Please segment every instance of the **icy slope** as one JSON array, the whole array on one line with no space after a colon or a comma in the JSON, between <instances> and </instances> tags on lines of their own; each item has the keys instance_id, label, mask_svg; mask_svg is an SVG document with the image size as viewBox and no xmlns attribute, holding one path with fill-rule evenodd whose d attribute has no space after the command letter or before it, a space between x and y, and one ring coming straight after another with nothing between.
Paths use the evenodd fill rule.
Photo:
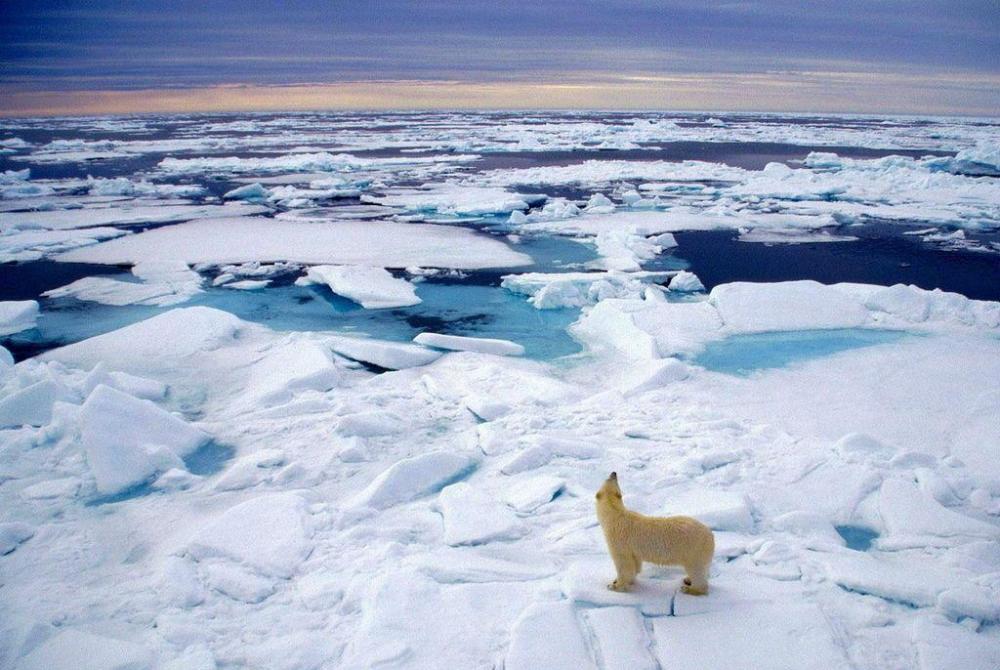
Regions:
<instances>
[{"instance_id":1,"label":"icy slope","mask_svg":"<svg viewBox=\"0 0 1000 670\"><path fill-rule=\"evenodd\" d=\"M208 308L179 309L0 371L0 403L42 383L48 390L31 400L38 416L0 433L0 666L52 667L84 652L95 667L412 668L467 667L596 667L913 668L992 667L1000 663L1000 474L991 460L1000 405L996 305L913 288L794 284L722 285L701 301L671 304L651 293L647 299L604 300L587 310L577 328L592 346L588 355L558 366L470 351L432 353L399 370L377 374L359 366L357 358L403 354L400 345L318 334L279 334ZM593 510L593 492L611 469L619 473L627 505L650 514L694 513L715 528L718 548L707 598L680 594L680 571L647 566L631 594L606 590L613 572ZM730 334L773 328L810 329L846 326L903 328L919 334L885 345L850 350L739 378L664 357ZM840 532L858 525L876 534L867 552L848 546ZM123 444L100 437L110 421L125 421L136 438ZM108 474L143 484L118 498L106 498ZM204 437L223 447L199 462ZM93 458L110 445L130 460Z\"/></svg>"}]
</instances>

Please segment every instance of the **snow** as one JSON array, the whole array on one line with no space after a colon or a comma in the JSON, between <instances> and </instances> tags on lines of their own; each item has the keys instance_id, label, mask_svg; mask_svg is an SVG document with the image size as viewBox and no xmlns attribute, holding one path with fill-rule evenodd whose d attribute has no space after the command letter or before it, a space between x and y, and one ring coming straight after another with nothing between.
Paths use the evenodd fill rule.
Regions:
<instances>
[{"instance_id":1,"label":"snow","mask_svg":"<svg viewBox=\"0 0 1000 670\"><path fill-rule=\"evenodd\" d=\"M736 658L740 664L762 670L796 670L805 666L845 670L852 667L827 624L823 613L815 604L779 603L765 603L755 606L748 602L738 602L730 609L653 620L653 631L660 667L667 669L699 667L718 669L730 667Z\"/></svg>"},{"instance_id":2,"label":"snow","mask_svg":"<svg viewBox=\"0 0 1000 670\"><path fill-rule=\"evenodd\" d=\"M715 287L709 295L709 303L715 307L726 327L737 332L764 332L768 331L858 327L865 323L869 312L849 295L839 295L818 282L806 280L776 284L756 285L741 283L733 283Z\"/></svg>"},{"instance_id":3,"label":"snow","mask_svg":"<svg viewBox=\"0 0 1000 670\"><path fill-rule=\"evenodd\" d=\"M65 286L47 291L43 295L50 298L72 297L78 300L90 301L111 305L154 305L161 306L182 303L201 292L202 278L183 262L163 261L146 261L133 265L132 274L139 282L129 282L103 277L85 277Z\"/></svg>"},{"instance_id":4,"label":"snow","mask_svg":"<svg viewBox=\"0 0 1000 670\"><path fill-rule=\"evenodd\" d=\"M383 268L374 267L318 265L310 267L306 276L309 282L327 285L333 292L356 302L366 309L380 309L412 306L421 302L412 284L404 279L396 278Z\"/></svg>"},{"instance_id":5,"label":"snow","mask_svg":"<svg viewBox=\"0 0 1000 670\"><path fill-rule=\"evenodd\" d=\"M172 310L126 327L48 352L46 358L65 361L91 368L105 361L115 361L119 366L140 372L147 369L158 369L158 361L180 359L201 352L213 350L233 341L245 325L232 314L208 307L191 307Z\"/></svg>"},{"instance_id":6,"label":"snow","mask_svg":"<svg viewBox=\"0 0 1000 670\"><path fill-rule=\"evenodd\" d=\"M511 634L511 643L503 665L508 670L528 670L541 667L557 670L583 670L596 667L591 658L574 608L564 602L536 603L526 609L514 624Z\"/></svg>"},{"instance_id":7,"label":"snow","mask_svg":"<svg viewBox=\"0 0 1000 670\"><path fill-rule=\"evenodd\" d=\"M445 215L464 216L478 216L492 214L508 214L514 211L526 210L530 205L545 201L545 195L532 194L510 193L501 188L493 188L470 186L443 185L415 190L400 190L391 192L384 196L365 196L361 202L369 202L389 207L395 207L414 212L434 212Z\"/></svg>"},{"instance_id":8,"label":"snow","mask_svg":"<svg viewBox=\"0 0 1000 670\"><path fill-rule=\"evenodd\" d=\"M266 208L234 204L230 205L151 204L147 205L125 205L121 207L111 207L33 212L11 212L0 214L0 220L6 228L25 230L31 229L62 230L113 225L119 226L158 223L166 223L191 220L249 216L263 212Z\"/></svg>"},{"instance_id":9,"label":"snow","mask_svg":"<svg viewBox=\"0 0 1000 670\"><path fill-rule=\"evenodd\" d=\"M714 530L742 532L753 531L754 521L746 497L738 492L692 489L673 494L667 503L669 507L657 515L666 516L681 514L697 518Z\"/></svg>"},{"instance_id":10,"label":"snow","mask_svg":"<svg viewBox=\"0 0 1000 670\"><path fill-rule=\"evenodd\" d=\"M251 367L249 379L249 402L255 406L263 406L288 402L296 393L306 390L325 391L336 386L340 376L331 351L311 342L298 342L293 340L274 348Z\"/></svg>"},{"instance_id":11,"label":"snow","mask_svg":"<svg viewBox=\"0 0 1000 670\"><path fill-rule=\"evenodd\" d=\"M530 273L505 275L500 285L511 292L529 296L529 301L536 309L558 309L566 307L580 307L596 303L607 298L636 298L641 297L648 283L662 281L671 276L673 272L630 272L609 271L603 272Z\"/></svg>"},{"instance_id":12,"label":"snow","mask_svg":"<svg viewBox=\"0 0 1000 670\"><path fill-rule=\"evenodd\" d=\"M0 301L0 336L7 335L20 332L34 327L39 313L39 305L37 301L31 300L24 301Z\"/></svg>"},{"instance_id":13,"label":"snow","mask_svg":"<svg viewBox=\"0 0 1000 670\"><path fill-rule=\"evenodd\" d=\"M414 337L414 342L424 346L452 351L466 351L503 356L520 356L524 354L524 347L508 340L456 336L436 333L424 332Z\"/></svg>"},{"instance_id":14,"label":"snow","mask_svg":"<svg viewBox=\"0 0 1000 670\"><path fill-rule=\"evenodd\" d=\"M289 261L301 263L375 266L399 268L414 266L465 269L524 266L531 262L527 256L512 250L502 243L464 228L427 224L344 221L333 223L311 223L283 222L279 227L269 220L249 219L217 219L164 227L63 254L56 258L61 261L112 264L132 264L152 259L217 264L256 261Z\"/></svg>"},{"instance_id":15,"label":"snow","mask_svg":"<svg viewBox=\"0 0 1000 670\"><path fill-rule=\"evenodd\" d=\"M209 439L208 435L156 406L150 401L137 399L104 385L99 385L89 396L81 409L81 439L89 467L95 479L98 492L108 496L148 481L155 473L183 465L180 459L190 454Z\"/></svg>"},{"instance_id":16,"label":"snow","mask_svg":"<svg viewBox=\"0 0 1000 670\"><path fill-rule=\"evenodd\" d=\"M349 359L371 364L386 369L397 370L428 365L440 357L442 353L421 346L410 344L351 337L339 337L330 340L330 345L335 352Z\"/></svg>"},{"instance_id":17,"label":"snow","mask_svg":"<svg viewBox=\"0 0 1000 670\"><path fill-rule=\"evenodd\" d=\"M669 281L668 289L672 291L683 292L700 292L706 290L700 279L693 273L682 270Z\"/></svg>"},{"instance_id":18,"label":"snow","mask_svg":"<svg viewBox=\"0 0 1000 670\"><path fill-rule=\"evenodd\" d=\"M36 529L27 524L18 522L8 522L6 523L0 523L0 556L8 554L12 552L22 543L28 540L34 536Z\"/></svg>"},{"instance_id":19,"label":"snow","mask_svg":"<svg viewBox=\"0 0 1000 670\"><path fill-rule=\"evenodd\" d=\"M296 493L271 493L252 498L231 507L203 526L187 545L185 553L200 563L215 558L222 558L266 576L289 579L312 550L312 528L305 499ZM257 585L260 581L253 581L249 584Z\"/></svg>"},{"instance_id":20,"label":"snow","mask_svg":"<svg viewBox=\"0 0 1000 670\"><path fill-rule=\"evenodd\" d=\"M145 670L153 667L153 654L142 645L101 635L94 634L74 628L66 628L42 644L22 659L18 667L28 670L50 670L54 668L71 666L80 670Z\"/></svg>"},{"instance_id":21,"label":"snow","mask_svg":"<svg viewBox=\"0 0 1000 670\"><path fill-rule=\"evenodd\" d=\"M540 507L550 502L565 489L565 480L557 477L546 475L524 478L506 486L502 500L517 512L524 513L533 512Z\"/></svg>"},{"instance_id":22,"label":"snow","mask_svg":"<svg viewBox=\"0 0 1000 670\"><path fill-rule=\"evenodd\" d=\"M0 428L17 427L27 425L41 426L46 424L52 419L52 407L54 402L66 398L69 394L68 389L51 379L45 379L13 392L0 400Z\"/></svg>"},{"instance_id":23,"label":"snow","mask_svg":"<svg viewBox=\"0 0 1000 670\"><path fill-rule=\"evenodd\" d=\"M440 490L449 483L469 473L476 465L476 461L465 455L438 451L427 453L398 461L385 470L353 498L353 505L358 506L366 506L380 509L418 498Z\"/></svg>"},{"instance_id":24,"label":"snow","mask_svg":"<svg viewBox=\"0 0 1000 670\"><path fill-rule=\"evenodd\" d=\"M512 511L497 500L464 482L458 482L442 489L436 503L442 514L444 525L444 542L450 546L475 545L498 541L507 541L516 539L526 534L527 529L520 523Z\"/></svg>"}]
</instances>

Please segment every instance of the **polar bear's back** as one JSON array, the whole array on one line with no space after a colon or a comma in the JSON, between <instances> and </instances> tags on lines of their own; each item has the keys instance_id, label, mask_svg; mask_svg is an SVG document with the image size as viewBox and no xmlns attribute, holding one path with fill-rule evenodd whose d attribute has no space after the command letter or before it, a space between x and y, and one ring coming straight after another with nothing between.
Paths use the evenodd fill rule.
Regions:
<instances>
[{"instance_id":1,"label":"polar bear's back","mask_svg":"<svg viewBox=\"0 0 1000 670\"><path fill-rule=\"evenodd\" d=\"M665 565L706 565L711 561L714 550L714 538L712 532L707 526L695 519L687 516L651 517L631 512L632 519L627 532L626 543L642 561Z\"/></svg>"}]
</instances>

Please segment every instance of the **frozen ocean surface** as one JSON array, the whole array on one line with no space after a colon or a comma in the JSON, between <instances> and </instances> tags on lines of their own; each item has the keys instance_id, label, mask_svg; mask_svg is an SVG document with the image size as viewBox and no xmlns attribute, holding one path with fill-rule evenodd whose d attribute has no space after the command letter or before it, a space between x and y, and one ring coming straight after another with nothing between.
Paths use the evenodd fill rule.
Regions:
<instances>
[{"instance_id":1,"label":"frozen ocean surface","mask_svg":"<svg viewBox=\"0 0 1000 670\"><path fill-rule=\"evenodd\" d=\"M832 329L832 330L773 332L744 335L735 335L722 340L708 343L703 351L692 359L692 363L712 371L745 376L759 370L779 367L856 348L897 342L906 333L895 331L852 329Z\"/></svg>"},{"instance_id":2,"label":"frozen ocean surface","mask_svg":"<svg viewBox=\"0 0 1000 670\"><path fill-rule=\"evenodd\" d=\"M566 112L259 113L3 120L0 128L0 668L73 668L82 657L101 670L540 667L921 670L1000 667L1000 121L993 119L754 114ZM594 512L593 494L610 471L618 472L627 506L650 515L692 514L713 528L717 540L708 597L685 595L679 570L647 565L627 594L606 589L615 572Z\"/></svg>"}]
</instances>

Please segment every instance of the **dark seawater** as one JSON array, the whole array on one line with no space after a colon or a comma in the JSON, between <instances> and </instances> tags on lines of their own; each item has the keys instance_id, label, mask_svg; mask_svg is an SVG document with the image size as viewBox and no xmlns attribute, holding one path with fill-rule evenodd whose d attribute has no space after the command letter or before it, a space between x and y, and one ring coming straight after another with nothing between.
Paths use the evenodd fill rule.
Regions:
<instances>
[{"instance_id":1,"label":"dark seawater","mask_svg":"<svg viewBox=\"0 0 1000 670\"><path fill-rule=\"evenodd\" d=\"M740 242L736 231L693 231L674 234L680 246L673 253L686 260L708 289L720 284L736 281L765 282L810 279L829 284L843 282L889 285L900 283L959 293L974 299L1000 301L1000 255L962 250L942 250L927 246L914 237L876 227L849 227L841 231L860 238L852 242L789 244L769 244Z\"/></svg>"}]
</instances>

